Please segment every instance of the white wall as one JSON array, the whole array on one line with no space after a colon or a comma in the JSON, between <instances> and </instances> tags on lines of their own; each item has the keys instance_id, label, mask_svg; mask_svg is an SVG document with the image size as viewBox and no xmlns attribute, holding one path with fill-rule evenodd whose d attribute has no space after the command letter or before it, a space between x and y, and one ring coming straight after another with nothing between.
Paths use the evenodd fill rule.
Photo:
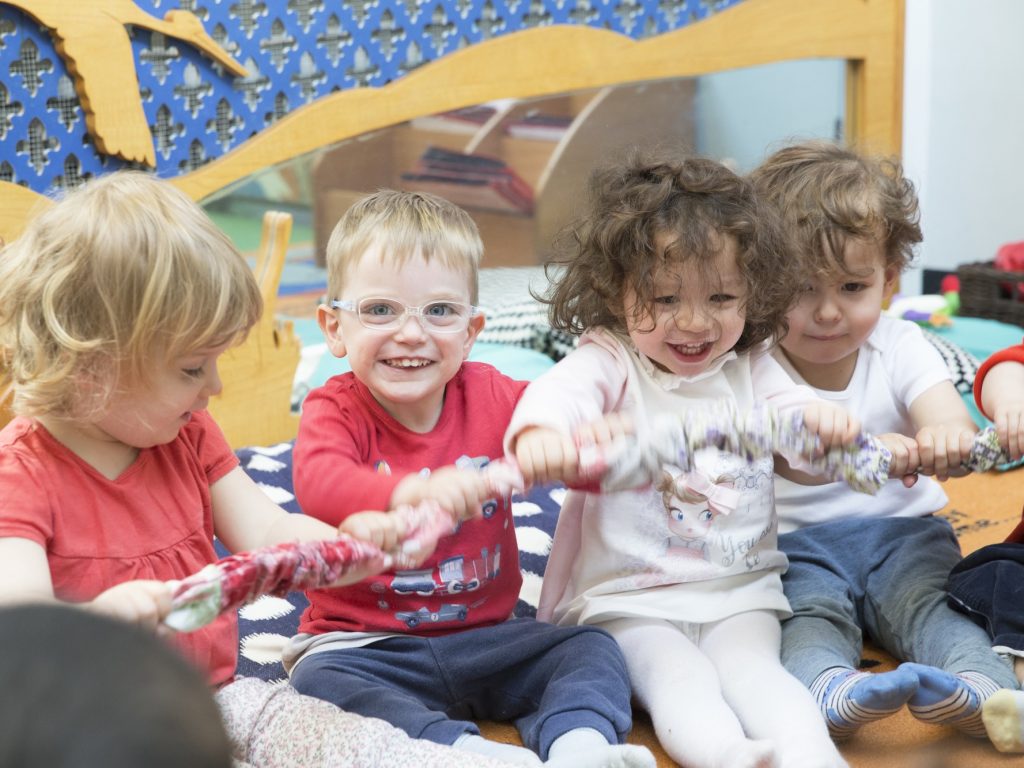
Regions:
<instances>
[{"instance_id":1,"label":"white wall","mask_svg":"<svg viewBox=\"0 0 1024 768\"><path fill-rule=\"evenodd\" d=\"M758 165L768 153L785 143L812 138L835 138L842 135L845 109L845 63L839 60L802 60L729 71L699 77L694 109L696 124L696 149L700 154L731 161L737 171L748 172Z\"/></svg>"},{"instance_id":2,"label":"white wall","mask_svg":"<svg viewBox=\"0 0 1024 768\"><path fill-rule=\"evenodd\" d=\"M917 269L955 270L958 264L991 259L1000 244L1024 239L1024 3L1019 0L907 0L903 156L906 174L918 184L924 237ZM911 273L904 280L903 291L912 292L919 287L919 274Z\"/></svg>"}]
</instances>

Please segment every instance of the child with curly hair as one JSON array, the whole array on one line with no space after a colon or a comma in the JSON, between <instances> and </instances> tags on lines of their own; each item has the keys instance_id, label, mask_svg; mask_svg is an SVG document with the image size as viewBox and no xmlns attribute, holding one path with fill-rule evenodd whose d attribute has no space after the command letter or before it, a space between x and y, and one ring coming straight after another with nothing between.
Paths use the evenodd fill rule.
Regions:
<instances>
[{"instance_id":1,"label":"child with curly hair","mask_svg":"<svg viewBox=\"0 0 1024 768\"><path fill-rule=\"evenodd\" d=\"M589 207L573 232L573 243L548 297L554 327L582 334L578 348L528 387L506 432L506 445L530 481L560 480L579 486L581 461L576 438L581 432L602 443L627 422L641 440L663 415L706 410L724 402L743 413L762 400L787 413L797 409L826 446L848 444L860 430L845 412L820 403L809 389L795 386L767 351L794 297L797 277L787 265L776 220L748 182L716 161L635 154L592 175ZM646 488L604 492L587 485L572 488L564 500L542 589L539 616L565 626L596 626L607 630L622 646L636 699L650 714L661 745L676 762L697 768L844 766L807 689L783 669L779 658L780 618L790 615L780 578L787 562L776 546L776 523L772 499L773 463L770 455L749 465L745 458L711 447L697 453L692 473L669 467L670 477ZM686 508L701 500L689 525Z\"/></svg>"}]
</instances>

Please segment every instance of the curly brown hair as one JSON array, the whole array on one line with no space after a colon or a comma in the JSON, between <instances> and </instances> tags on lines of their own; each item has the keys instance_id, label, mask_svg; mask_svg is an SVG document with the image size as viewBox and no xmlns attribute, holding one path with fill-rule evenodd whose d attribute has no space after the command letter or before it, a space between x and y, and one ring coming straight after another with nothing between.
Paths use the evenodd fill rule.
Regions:
<instances>
[{"instance_id":1,"label":"curly brown hair","mask_svg":"<svg viewBox=\"0 0 1024 768\"><path fill-rule=\"evenodd\" d=\"M803 274L832 275L852 274L844 259L845 244L850 239L876 241L883 247L887 266L901 272L913 261L913 247L922 240L917 196L913 184L904 177L900 163L894 158L869 156L824 140L814 140L788 146L773 153L751 174L751 178L764 198L778 209L791 242L795 259L803 262Z\"/></svg>"},{"instance_id":2,"label":"curly brown hair","mask_svg":"<svg viewBox=\"0 0 1024 768\"><path fill-rule=\"evenodd\" d=\"M560 255L549 265L552 288L542 300L548 302L550 321L555 328L577 334L595 326L621 333L627 332L624 296L629 289L637 296L637 317L654 306L655 281L661 270L683 265L695 267L701 279L714 283L714 263L727 237L736 242L737 266L745 287L744 307L745 328L734 350L743 353L762 341L784 336L785 318L799 284L788 268L777 214L760 200L752 184L714 160L661 153L651 155L634 150L622 161L596 170L590 177L588 210L560 236Z\"/></svg>"}]
</instances>

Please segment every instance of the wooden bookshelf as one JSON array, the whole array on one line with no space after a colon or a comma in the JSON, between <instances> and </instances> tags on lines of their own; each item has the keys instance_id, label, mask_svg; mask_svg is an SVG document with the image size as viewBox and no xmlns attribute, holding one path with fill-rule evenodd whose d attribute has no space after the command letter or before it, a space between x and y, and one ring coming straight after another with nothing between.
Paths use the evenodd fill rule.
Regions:
<instances>
[{"instance_id":1,"label":"wooden bookshelf","mask_svg":"<svg viewBox=\"0 0 1024 768\"><path fill-rule=\"evenodd\" d=\"M553 237L571 220L584 196L589 171L629 147L664 145L686 150L694 145L693 105L696 85L691 77L593 89L573 94L501 103L489 119L475 127L437 117L406 122L345 142L323 152L314 164L312 180L314 196L314 232L318 263L323 264L325 247L334 224L357 198L378 188L416 188L402 180L402 174L413 169L428 146L498 158L528 184L534 194L533 214L501 212L467 204L463 205L478 224L485 247L484 266L526 266L544 263L550 256ZM549 138L509 136L508 125L518 124L531 112L567 117L567 127Z\"/></svg>"}]
</instances>

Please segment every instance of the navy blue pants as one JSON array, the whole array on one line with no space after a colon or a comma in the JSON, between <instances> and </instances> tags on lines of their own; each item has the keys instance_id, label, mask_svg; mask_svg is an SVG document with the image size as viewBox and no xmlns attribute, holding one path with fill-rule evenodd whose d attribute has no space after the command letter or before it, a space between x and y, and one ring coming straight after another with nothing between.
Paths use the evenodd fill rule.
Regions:
<instances>
[{"instance_id":1,"label":"navy blue pants","mask_svg":"<svg viewBox=\"0 0 1024 768\"><path fill-rule=\"evenodd\" d=\"M292 671L291 683L299 692L332 702L344 710L388 721L412 737L450 745L465 733L480 734L473 720L514 721L525 745L545 759L552 741L570 730L587 726L601 732L612 744L623 743L631 727L630 685L625 663L617 644L606 632L592 626L560 627L530 619L516 619L494 626L475 628L438 637L401 636L383 639L365 647L322 651L305 656Z\"/></svg>"},{"instance_id":2,"label":"navy blue pants","mask_svg":"<svg viewBox=\"0 0 1024 768\"><path fill-rule=\"evenodd\" d=\"M983 547L966 557L951 570L947 584L950 606L965 613L988 632L994 646L1024 651L1024 543L1000 543Z\"/></svg>"}]
</instances>

